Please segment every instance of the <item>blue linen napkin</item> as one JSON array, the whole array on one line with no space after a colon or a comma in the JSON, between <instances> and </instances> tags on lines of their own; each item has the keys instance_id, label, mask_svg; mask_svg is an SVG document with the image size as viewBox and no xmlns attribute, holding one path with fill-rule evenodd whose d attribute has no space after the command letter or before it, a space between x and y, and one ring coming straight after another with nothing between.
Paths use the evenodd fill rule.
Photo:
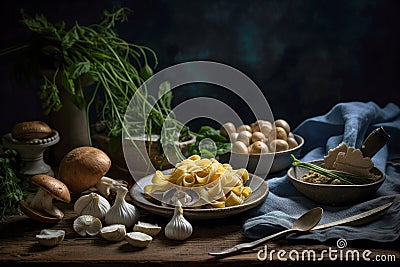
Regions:
<instances>
[{"instance_id":1,"label":"blue linen napkin","mask_svg":"<svg viewBox=\"0 0 400 267\"><path fill-rule=\"evenodd\" d=\"M391 102L382 108L372 102L364 103L358 102L339 103L325 115L308 119L296 128L293 132L304 137L305 143L302 152L303 156L300 160L307 161L322 159L328 150L335 147L343 141L349 145L359 148L366 137L371 131L381 126L391 135L389 142L372 159L375 165L386 173L386 180L371 200L353 205L336 207L320 204L308 199L294 188L286 175L267 180L270 192L265 201L259 206L245 214L244 233L247 238L260 238L291 227L292 222L308 210L317 206L322 207L324 211L320 224L332 222L376 207L391 201L395 202L380 219L365 225L355 227L347 226L337 226L307 234L289 237L295 239L307 239L325 241L329 239L342 238L349 240L363 239L381 242L388 242L397 240L400 235L400 164L389 161L400 158L400 108Z\"/></svg>"}]
</instances>

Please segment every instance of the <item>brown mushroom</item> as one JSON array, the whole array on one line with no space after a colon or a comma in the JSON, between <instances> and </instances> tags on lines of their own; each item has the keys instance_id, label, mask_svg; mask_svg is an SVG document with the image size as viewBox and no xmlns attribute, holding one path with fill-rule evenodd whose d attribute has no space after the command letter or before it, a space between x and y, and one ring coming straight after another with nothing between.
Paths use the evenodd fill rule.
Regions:
<instances>
[{"instance_id":1,"label":"brown mushroom","mask_svg":"<svg viewBox=\"0 0 400 267\"><path fill-rule=\"evenodd\" d=\"M258 141L254 143L249 147L249 153L252 154L260 154L267 153L269 152L268 147L264 142Z\"/></svg>"},{"instance_id":2,"label":"brown mushroom","mask_svg":"<svg viewBox=\"0 0 400 267\"><path fill-rule=\"evenodd\" d=\"M247 131L251 133L252 131L252 130L251 126L247 125L242 125L237 128L237 132L239 133L243 131Z\"/></svg>"},{"instance_id":3,"label":"brown mushroom","mask_svg":"<svg viewBox=\"0 0 400 267\"><path fill-rule=\"evenodd\" d=\"M251 144L251 141L252 133L248 131L243 131L239 133L236 139L236 141L240 141L244 143L247 146Z\"/></svg>"},{"instance_id":4,"label":"brown mushroom","mask_svg":"<svg viewBox=\"0 0 400 267\"><path fill-rule=\"evenodd\" d=\"M46 137L52 133L52 131L50 127L45 123L40 121L28 121L26 122L22 122L17 124L12 128L11 132L12 138L19 140L27 140L38 139Z\"/></svg>"},{"instance_id":5,"label":"brown mushroom","mask_svg":"<svg viewBox=\"0 0 400 267\"><path fill-rule=\"evenodd\" d=\"M31 182L39 187L38 191L30 202L28 203L21 201L20 206L23 212L28 216L38 221L51 223L56 222L62 219L64 215L62 211L57 208L52 202L53 198L68 203L71 201L70 193L66 185L62 182L48 175L40 174L32 177Z\"/></svg>"},{"instance_id":6,"label":"brown mushroom","mask_svg":"<svg viewBox=\"0 0 400 267\"><path fill-rule=\"evenodd\" d=\"M236 132L236 128L234 124L232 122L228 122L224 124L220 127L220 131L221 135L226 136L224 137L229 137L232 133Z\"/></svg>"},{"instance_id":7,"label":"brown mushroom","mask_svg":"<svg viewBox=\"0 0 400 267\"><path fill-rule=\"evenodd\" d=\"M254 143L258 141L265 142L266 138L263 133L259 132L253 132L251 139L251 142Z\"/></svg>"},{"instance_id":8,"label":"brown mushroom","mask_svg":"<svg viewBox=\"0 0 400 267\"><path fill-rule=\"evenodd\" d=\"M277 127L281 127L284 128L287 134L290 133L291 129L289 124L284 120L283 119L279 119L277 120L276 120L274 124L276 128Z\"/></svg>"},{"instance_id":9,"label":"brown mushroom","mask_svg":"<svg viewBox=\"0 0 400 267\"><path fill-rule=\"evenodd\" d=\"M76 193L80 193L95 185L108 171L111 165L111 161L107 154L97 148L84 146L86 147L79 147L69 152L61 161L59 171L59 175L64 183L65 183L72 192Z\"/></svg>"},{"instance_id":10,"label":"brown mushroom","mask_svg":"<svg viewBox=\"0 0 400 267\"><path fill-rule=\"evenodd\" d=\"M284 151L289 149L289 145L285 140L279 139L274 139L276 140L272 140L269 145L271 151L273 152L277 152Z\"/></svg>"}]
</instances>

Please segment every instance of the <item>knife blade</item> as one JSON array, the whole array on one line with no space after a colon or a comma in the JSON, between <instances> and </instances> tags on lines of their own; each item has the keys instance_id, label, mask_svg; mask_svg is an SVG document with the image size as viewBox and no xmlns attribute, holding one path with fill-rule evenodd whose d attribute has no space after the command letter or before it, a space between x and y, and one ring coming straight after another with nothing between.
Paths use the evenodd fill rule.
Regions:
<instances>
[{"instance_id":1,"label":"knife blade","mask_svg":"<svg viewBox=\"0 0 400 267\"><path fill-rule=\"evenodd\" d=\"M372 221L383 215L386 210L393 204L393 202L389 202L385 204L364 212L342 219L332 222L321 225L317 225L317 226L311 229L311 231L324 229L335 226L344 225L348 225L355 226L364 224Z\"/></svg>"}]
</instances>

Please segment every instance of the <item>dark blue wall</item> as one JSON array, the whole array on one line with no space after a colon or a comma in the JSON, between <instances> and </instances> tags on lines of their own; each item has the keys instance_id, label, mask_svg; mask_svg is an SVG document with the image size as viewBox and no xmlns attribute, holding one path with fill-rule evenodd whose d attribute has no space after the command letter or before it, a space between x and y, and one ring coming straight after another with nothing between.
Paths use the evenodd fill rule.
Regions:
<instances>
[{"instance_id":1,"label":"dark blue wall","mask_svg":"<svg viewBox=\"0 0 400 267\"><path fill-rule=\"evenodd\" d=\"M3 1L1 11L1 49L24 40L30 35L19 23L19 10L22 6L30 13L42 12L52 21L66 20L70 24L77 20L83 25L97 22L103 9L109 9L115 4L126 5L134 11L127 22L118 27L120 35L128 41L142 44L153 48L159 56L159 70L177 63L195 60L210 60L227 64L244 72L262 89L276 117L284 117L295 127L304 119L327 112L334 104L344 101L375 101L381 106L391 101L400 104L399 88L400 82L400 57L399 49L400 1L393 0L303 1L231 1L227 0L197 1L176 0L172 1L57 1ZM8 131L12 125L19 121L35 119L48 120L42 115L35 85L25 86L12 80L12 59L4 56L0 61L0 91L1 133ZM208 85L198 85L176 92L174 103L178 103L190 97L215 93L215 88ZM218 97L226 100L226 94L222 93Z\"/></svg>"}]
</instances>

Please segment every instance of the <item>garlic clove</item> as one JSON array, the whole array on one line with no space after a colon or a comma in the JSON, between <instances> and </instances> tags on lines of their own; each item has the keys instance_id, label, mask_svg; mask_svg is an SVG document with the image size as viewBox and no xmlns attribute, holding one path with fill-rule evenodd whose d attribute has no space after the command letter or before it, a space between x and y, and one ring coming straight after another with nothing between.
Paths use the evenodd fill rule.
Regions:
<instances>
[{"instance_id":1,"label":"garlic clove","mask_svg":"<svg viewBox=\"0 0 400 267\"><path fill-rule=\"evenodd\" d=\"M110 206L109 202L105 198L98 194L93 192L89 194L82 196L75 202L74 207L74 211L79 215L91 215L100 219L104 219L105 215L109 211L110 207Z\"/></svg>"},{"instance_id":2,"label":"garlic clove","mask_svg":"<svg viewBox=\"0 0 400 267\"><path fill-rule=\"evenodd\" d=\"M159 234L160 230L161 232L161 227L156 224L152 224L138 221L138 223L134 225L133 230L133 231L137 232L141 232L149 235L153 237L154 237Z\"/></svg>"},{"instance_id":3,"label":"garlic clove","mask_svg":"<svg viewBox=\"0 0 400 267\"><path fill-rule=\"evenodd\" d=\"M99 233L101 228L102 228L102 224L100 220L97 218L91 215L80 215L73 223L73 228L75 232L84 237L88 234L88 235L93 236Z\"/></svg>"},{"instance_id":4,"label":"garlic clove","mask_svg":"<svg viewBox=\"0 0 400 267\"><path fill-rule=\"evenodd\" d=\"M37 238L38 242L40 245L50 247L58 245L64 238L65 236L65 231L63 230L58 230L44 229L40 231L39 235L36 235L36 240Z\"/></svg>"},{"instance_id":5,"label":"garlic clove","mask_svg":"<svg viewBox=\"0 0 400 267\"><path fill-rule=\"evenodd\" d=\"M103 238L110 241L121 241L125 238L126 232L126 230L125 225L119 224L114 224L101 228L100 233L100 234L102 237Z\"/></svg>"},{"instance_id":6,"label":"garlic clove","mask_svg":"<svg viewBox=\"0 0 400 267\"><path fill-rule=\"evenodd\" d=\"M135 247L146 247L150 244L153 239L151 236L144 233L138 232L131 232L126 234L125 239L129 244Z\"/></svg>"},{"instance_id":7,"label":"garlic clove","mask_svg":"<svg viewBox=\"0 0 400 267\"><path fill-rule=\"evenodd\" d=\"M193 229L192 225L184 218L183 213L182 205L180 201L178 199L174 212L174 214L170 222L166 225L165 230L165 236L169 239L177 240L181 241L186 239L190 237L192 235Z\"/></svg>"}]
</instances>

